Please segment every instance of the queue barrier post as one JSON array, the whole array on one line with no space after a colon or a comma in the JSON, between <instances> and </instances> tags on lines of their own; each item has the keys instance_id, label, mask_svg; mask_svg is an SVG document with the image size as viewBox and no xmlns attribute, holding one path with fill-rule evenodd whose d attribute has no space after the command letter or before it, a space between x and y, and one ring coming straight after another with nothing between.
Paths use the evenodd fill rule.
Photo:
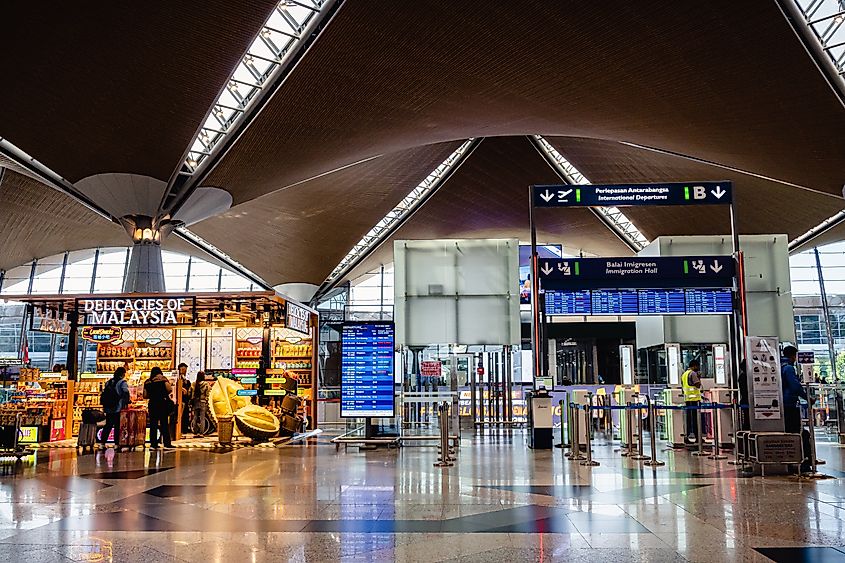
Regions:
<instances>
[{"instance_id":1,"label":"queue barrier post","mask_svg":"<svg viewBox=\"0 0 845 563\"><path fill-rule=\"evenodd\" d=\"M644 455L643 434L642 404L639 400L640 394L636 394L637 401L636 405L635 416L637 420L637 452L630 458L639 461L651 459L649 456Z\"/></svg>"},{"instance_id":2,"label":"queue barrier post","mask_svg":"<svg viewBox=\"0 0 845 563\"><path fill-rule=\"evenodd\" d=\"M579 418L578 415L578 404L573 403L574 424L573 425L574 436L573 449L569 458L573 461L580 461L586 459L581 453Z\"/></svg>"},{"instance_id":3,"label":"queue barrier post","mask_svg":"<svg viewBox=\"0 0 845 563\"><path fill-rule=\"evenodd\" d=\"M448 417L449 403L445 401L438 404L438 409L440 428L440 454L437 462L433 463L435 467L450 467L454 465L449 456L449 428Z\"/></svg>"},{"instance_id":4,"label":"queue barrier post","mask_svg":"<svg viewBox=\"0 0 845 563\"><path fill-rule=\"evenodd\" d=\"M600 466L599 462L592 459L592 446L591 442L592 420L592 393L587 393L587 402L584 409L585 428L586 430L586 459L580 462L580 465L585 466Z\"/></svg>"},{"instance_id":5,"label":"queue barrier post","mask_svg":"<svg viewBox=\"0 0 845 563\"><path fill-rule=\"evenodd\" d=\"M732 433L734 459L728 461L728 464L744 468L745 464L745 461L740 459L739 454L739 448L737 434L740 430L742 420L739 408L739 398L736 390L731 391L732 403L731 405L733 418L733 435Z\"/></svg>"},{"instance_id":6,"label":"queue barrier post","mask_svg":"<svg viewBox=\"0 0 845 563\"><path fill-rule=\"evenodd\" d=\"M808 411L810 438L809 441L810 448L809 455L811 468L809 473L800 474L801 478L812 479L826 479L832 477L818 472L818 463L816 451L815 428L815 406L814 408L815 399L812 394L812 389L808 386L807 392L808 400Z\"/></svg>"},{"instance_id":7,"label":"queue barrier post","mask_svg":"<svg viewBox=\"0 0 845 563\"><path fill-rule=\"evenodd\" d=\"M569 451L565 453L565 457L570 458L570 460L575 453L576 449L576 433L573 429L574 423L574 413L573 404L567 399L567 425L568 443Z\"/></svg>"},{"instance_id":8,"label":"queue barrier post","mask_svg":"<svg viewBox=\"0 0 845 563\"><path fill-rule=\"evenodd\" d=\"M657 467L665 465L665 462L658 460L656 456L656 410L650 398L647 395L648 407L648 411L650 435L650 451L651 455L650 459L644 461L644 465L652 467Z\"/></svg>"},{"instance_id":9,"label":"queue barrier post","mask_svg":"<svg viewBox=\"0 0 845 563\"><path fill-rule=\"evenodd\" d=\"M713 423L713 445L712 454L706 457L709 459L714 460L721 460L728 459L726 455L720 453L719 438L719 412L718 414L719 404L716 402L711 402Z\"/></svg>"},{"instance_id":10,"label":"queue barrier post","mask_svg":"<svg viewBox=\"0 0 845 563\"><path fill-rule=\"evenodd\" d=\"M566 440L564 436L564 425L565 419L564 402L562 398L559 402L560 416L560 433L561 438L560 443L554 446L563 449L566 447Z\"/></svg>"},{"instance_id":11,"label":"queue barrier post","mask_svg":"<svg viewBox=\"0 0 845 563\"><path fill-rule=\"evenodd\" d=\"M693 407L697 412L697 451L691 453L691 455L698 457L706 456L709 454L704 451L703 434L703 416L701 407L699 402L697 406Z\"/></svg>"},{"instance_id":12,"label":"queue barrier post","mask_svg":"<svg viewBox=\"0 0 845 563\"><path fill-rule=\"evenodd\" d=\"M632 425L633 423L631 413L632 402L628 401L624 413L626 426L625 433L625 446L624 451L620 454L624 457L633 456L633 436Z\"/></svg>"}]
</instances>

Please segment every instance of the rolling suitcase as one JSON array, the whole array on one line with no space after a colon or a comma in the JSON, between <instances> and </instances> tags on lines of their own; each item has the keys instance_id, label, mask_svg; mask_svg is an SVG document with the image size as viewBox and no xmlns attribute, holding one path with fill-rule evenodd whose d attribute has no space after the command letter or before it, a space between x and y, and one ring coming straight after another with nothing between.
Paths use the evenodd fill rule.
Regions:
<instances>
[{"instance_id":1,"label":"rolling suitcase","mask_svg":"<svg viewBox=\"0 0 845 563\"><path fill-rule=\"evenodd\" d=\"M82 453L85 453L85 450L89 448L93 452L97 437L97 433L99 428L96 423L83 423L80 424L77 444L77 448L82 448Z\"/></svg>"},{"instance_id":2,"label":"rolling suitcase","mask_svg":"<svg viewBox=\"0 0 845 563\"><path fill-rule=\"evenodd\" d=\"M137 446L145 447L146 439L147 411L138 409L128 409L120 411L120 429L118 434L116 446L118 450L125 448L134 450Z\"/></svg>"}]
</instances>

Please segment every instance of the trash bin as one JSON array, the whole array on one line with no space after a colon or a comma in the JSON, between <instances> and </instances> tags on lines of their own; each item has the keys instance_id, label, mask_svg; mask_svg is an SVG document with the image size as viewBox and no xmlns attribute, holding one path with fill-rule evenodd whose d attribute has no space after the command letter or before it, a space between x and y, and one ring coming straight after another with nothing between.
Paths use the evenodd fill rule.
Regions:
<instances>
[{"instance_id":1,"label":"trash bin","mask_svg":"<svg viewBox=\"0 0 845 563\"><path fill-rule=\"evenodd\" d=\"M218 442L221 444L231 444L233 435L234 425L234 418L231 416L227 416L218 416L217 426L218 434Z\"/></svg>"}]
</instances>

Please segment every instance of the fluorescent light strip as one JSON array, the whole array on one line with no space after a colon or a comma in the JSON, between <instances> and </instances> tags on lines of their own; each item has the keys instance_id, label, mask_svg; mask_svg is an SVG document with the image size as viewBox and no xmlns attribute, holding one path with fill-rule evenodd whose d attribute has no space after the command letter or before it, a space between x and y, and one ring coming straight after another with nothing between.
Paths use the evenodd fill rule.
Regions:
<instances>
[{"instance_id":1,"label":"fluorescent light strip","mask_svg":"<svg viewBox=\"0 0 845 563\"><path fill-rule=\"evenodd\" d=\"M650 243L650 242L626 215L618 207L595 207L594 209L608 221L615 226L617 230L631 245L640 250ZM541 135L534 135L544 152L558 164L560 172L570 184L579 185L590 184L591 182L573 165L547 141Z\"/></svg>"},{"instance_id":2,"label":"fluorescent light strip","mask_svg":"<svg viewBox=\"0 0 845 563\"><path fill-rule=\"evenodd\" d=\"M789 250L791 251L801 246L827 230L836 226L845 220L845 210L838 212L834 215L809 230L803 234L790 241L788 245Z\"/></svg>"},{"instance_id":3,"label":"fluorescent light strip","mask_svg":"<svg viewBox=\"0 0 845 563\"><path fill-rule=\"evenodd\" d=\"M835 67L839 77L845 79L845 3L841 0L793 0L803 16L808 27L812 31L814 36Z\"/></svg>"},{"instance_id":4,"label":"fluorescent light strip","mask_svg":"<svg viewBox=\"0 0 845 563\"><path fill-rule=\"evenodd\" d=\"M192 173L241 118L264 84L282 67L285 60L308 31L309 26L320 12L332 3L328 0L282 0L275 8L229 79L225 88L211 109L202 128L191 146L185 161L185 167Z\"/></svg>"},{"instance_id":5,"label":"fluorescent light strip","mask_svg":"<svg viewBox=\"0 0 845 563\"><path fill-rule=\"evenodd\" d=\"M334 282L360 257L379 244L394 227L417 208L430 192L436 188L440 182L464 156L473 144L475 139L471 138L466 141L452 153L420 183L397 205L368 232L346 255L331 273L324 283L324 287Z\"/></svg>"}]
</instances>

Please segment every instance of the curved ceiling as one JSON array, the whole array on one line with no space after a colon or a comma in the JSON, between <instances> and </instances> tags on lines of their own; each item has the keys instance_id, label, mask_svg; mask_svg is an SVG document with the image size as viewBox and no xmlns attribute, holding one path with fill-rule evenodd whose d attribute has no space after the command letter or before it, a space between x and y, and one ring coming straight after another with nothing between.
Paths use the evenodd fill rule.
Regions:
<instances>
[{"instance_id":1,"label":"curved ceiling","mask_svg":"<svg viewBox=\"0 0 845 563\"><path fill-rule=\"evenodd\" d=\"M845 151L840 150L841 131L845 130L845 111L774 2L739 2L728 0L688 3L645 0L634 3L580 2L442 2L427 0L405 3L377 0L345 3L332 22L245 134L211 174L209 184L229 189L239 203L283 186L374 155L430 143L479 136L539 134L576 136L633 142L678 152L840 195L845 165Z\"/></svg>"},{"instance_id":2,"label":"curved ceiling","mask_svg":"<svg viewBox=\"0 0 845 563\"><path fill-rule=\"evenodd\" d=\"M444 143L420 147L372 159L366 162L292 186L235 206L222 214L194 225L191 229L262 277L271 285L293 282L321 283L348 251L375 224L451 153L461 143Z\"/></svg>"},{"instance_id":3,"label":"curved ceiling","mask_svg":"<svg viewBox=\"0 0 845 563\"><path fill-rule=\"evenodd\" d=\"M395 234L404 238L525 236L527 184L559 180L523 135L543 134L594 183L729 178L737 184L737 207L741 232L785 232L793 238L844 208L845 152L841 148L845 109L775 2L714 1L691 3L644 0L634 3L584 2L371 1L343 3L229 150L214 160L200 184L225 189L233 196L233 208L190 228L272 283L321 282L355 243L463 140L478 136L486 139L429 201ZM208 2L61 4L45 9L19 1L3 13L14 23L3 36L2 63L11 87L0 90L0 135L70 182L101 173L140 174L167 181L182 159L208 110L277 1ZM36 181L14 197L0 189L9 206L0 216L28 223L17 239L0 225L0 268L71 248L110 245L120 228ZM621 254L628 251L588 210L571 210L550 220L543 234L593 254ZM668 209L633 209L625 212L647 236L727 231L724 216L711 209L696 210L693 223ZM7 171L13 185L31 181ZM657 148L675 156L622 143Z\"/></svg>"},{"instance_id":4,"label":"curved ceiling","mask_svg":"<svg viewBox=\"0 0 845 563\"><path fill-rule=\"evenodd\" d=\"M180 163L201 122L245 51L278 1L270 0L235 2L224 0L181 0L177 2L151 2L121 0L105 2L12 2L3 8L4 27L0 45L0 59L7 82L0 91L0 135L72 182L91 175L108 172L143 174L166 181Z\"/></svg>"},{"instance_id":5,"label":"curved ceiling","mask_svg":"<svg viewBox=\"0 0 845 563\"><path fill-rule=\"evenodd\" d=\"M534 183L560 183L560 178L526 137L495 137L485 139L467 159L411 218L370 256L351 272L350 279L375 269L379 264L393 262L393 241L407 239L498 238L516 238L522 241L530 241L528 202L528 186ZM630 256L632 251L587 208L536 209L537 240L541 243L562 243L569 254L582 252L603 256Z\"/></svg>"}]
</instances>

